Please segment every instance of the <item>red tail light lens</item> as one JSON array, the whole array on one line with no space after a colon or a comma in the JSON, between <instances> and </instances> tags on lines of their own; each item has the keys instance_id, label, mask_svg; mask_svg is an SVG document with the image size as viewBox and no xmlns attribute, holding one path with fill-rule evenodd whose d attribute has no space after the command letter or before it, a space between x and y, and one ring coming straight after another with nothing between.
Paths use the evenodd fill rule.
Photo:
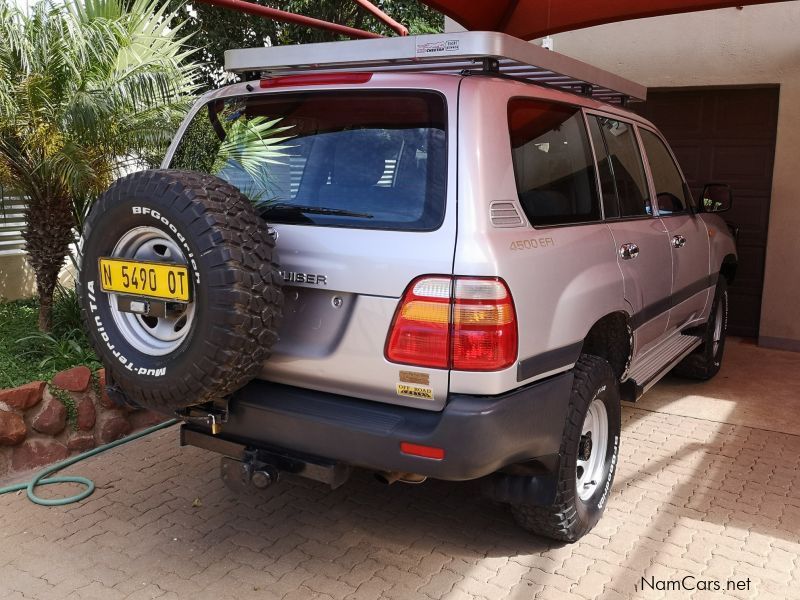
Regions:
<instances>
[{"instance_id":1,"label":"red tail light lens","mask_svg":"<svg viewBox=\"0 0 800 600\"><path fill-rule=\"evenodd\" d=\"M455 282L454 307L452 342L452 368L458 370L485 371L501 370L515 363L517 352L517 330L516 317L511 295L505 283L498 279L487 279L457 278Z\"/></svg>"},{"instance_id":2,"label":"red tail light lens","mask_svg":"<svg viewBox=\"0 0 800 600\"><path fill-rule=\"evenodd\" d=\"M387 342L386 356L389 361L428 367L475 371L492 371L506 368L515 362L517 353L517 326L513 300L506 284L500 278L476 278L437 276L426 276L413 281L407 290L397 310Z\"/></svg>"},{"instance_id":3,"label":"red tail light lens","mask_svg":"<svg viewBox=\"0 0 800 600\"><path fill-rule=\"evenodd\" d=\"M396 312L388 340L386 354L388 360L399 363L438 368L448 368L450 363L449 358L449 341L452 279L448 277L427 277L417 279L410 284Z\"/></svg>"}]
</instances>

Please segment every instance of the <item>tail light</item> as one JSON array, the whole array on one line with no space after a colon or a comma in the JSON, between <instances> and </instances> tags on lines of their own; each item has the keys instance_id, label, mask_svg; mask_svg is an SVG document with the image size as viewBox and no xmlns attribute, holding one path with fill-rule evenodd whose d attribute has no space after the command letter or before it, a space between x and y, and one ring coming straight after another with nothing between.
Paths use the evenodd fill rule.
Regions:
<instances>
[{"instance_id":1,"label":"tail light","mask_svg":"<svg viewBox=\"0 0 800 600\"><path fill-rule=\"evenodd\" d=\"M407 289L396 312L388 338L385 353L388 360L399 363L427 367L474 371L494 371L506 368L515 362L517 354L517 325L513 301L509 290L503 279L441 276L424 276L413 281Z\"/></svg>"}]
</instances>

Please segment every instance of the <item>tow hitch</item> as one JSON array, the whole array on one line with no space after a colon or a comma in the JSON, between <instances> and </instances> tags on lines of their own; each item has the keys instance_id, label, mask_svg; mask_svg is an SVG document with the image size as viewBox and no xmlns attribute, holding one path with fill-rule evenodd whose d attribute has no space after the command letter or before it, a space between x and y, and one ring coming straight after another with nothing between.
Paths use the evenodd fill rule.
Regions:
<instances>
[{"instance_id":1,"label":"tow hitch","mask_svg":"<svg viewBox=\"0 0 800 600\"><path fill-rule=\"evenodd\" d=\"M346 482L351 472L351 466L313 456L290 452L276 448L264 448L247 445L226 438L224 433L219 435L210 433L208 429L213 429L217 415L207 412L185 418L181 427L180 438L182 446L196 446L222 455L220 472L223 482L232 489L241 491L252 486L259 489L264 489L280 480L282 472L315 480L330 485L333 490Z\"/></svg>"},{"instance_id":2,"label":"tow hitch","mask_svg":"<svg viewBox=\"0 0 800 600\"><path fill-rule=\"evenodd\" d=\"M258 489L265 489L279 480L279 472L276 466L264 462L258 459L258 451L250 450L245 452L244 461L226 457L221 458L220 474L223 481L228 487L238 491L251 485Z\"/></svg>"},{"instance_id":3,"label":"tow hitch","mask_svg":"<svg viewBox=\"0 0 800 600\"><path fill-rule=\"evenodd\" d=\"M175 411L176 417L185 423L199 425L210 429L212 435L218 435L222 430L222 426L228 422L228 410L227 405L221 407L211 402L204 404L191 406Z\"/></svg>"}]
</instances>

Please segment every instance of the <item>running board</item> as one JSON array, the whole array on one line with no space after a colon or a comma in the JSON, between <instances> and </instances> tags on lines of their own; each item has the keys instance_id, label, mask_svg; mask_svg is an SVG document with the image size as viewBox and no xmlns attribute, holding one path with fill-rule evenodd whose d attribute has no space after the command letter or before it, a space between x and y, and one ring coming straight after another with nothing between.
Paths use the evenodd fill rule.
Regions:
<instances>
[{"instance_id":1,"label":"running board","mask_svg":"<svg viewBox=\"0 0 800 600\"><path fill-rule=\"evenodd\" d=\"M702 343L702 338L697 336L681 334L676 334L668 339L635 362L629 370L627 380L622 383L620 390L622 399L631 402L635 402L684 358Z\"/></svg>"}]
</instances>

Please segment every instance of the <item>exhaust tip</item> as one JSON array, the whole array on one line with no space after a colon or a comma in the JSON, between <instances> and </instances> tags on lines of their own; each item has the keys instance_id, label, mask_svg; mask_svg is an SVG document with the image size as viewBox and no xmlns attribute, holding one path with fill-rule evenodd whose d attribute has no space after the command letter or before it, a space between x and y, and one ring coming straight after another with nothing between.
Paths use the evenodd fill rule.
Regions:
<instances>
[{"instance_id":1,"label":"exhaust tip","mask_svg":"<svg viewBox=\"0 0 800 600\"><path fill-rule=\"evenodd\" d=\"M412 473L379 471L374 473L374 476L376 480L386 485L390 485L398 481L403 483L414 484L419 484L425 482L428 477L421 475Z\"/></svg>"}]
</instances>

